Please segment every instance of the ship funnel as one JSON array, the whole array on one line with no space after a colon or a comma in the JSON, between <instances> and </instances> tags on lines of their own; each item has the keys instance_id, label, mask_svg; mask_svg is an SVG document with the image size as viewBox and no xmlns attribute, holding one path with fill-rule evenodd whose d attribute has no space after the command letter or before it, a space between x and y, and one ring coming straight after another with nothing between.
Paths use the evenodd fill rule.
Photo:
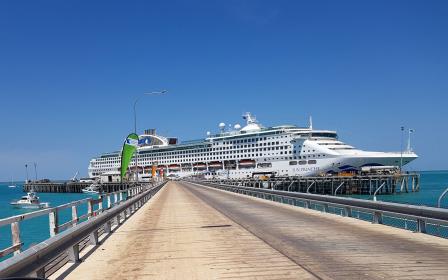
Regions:
<instances>
[{"instance_id":1,"label":"ship funnel","mask_svg":"<svg viewBox=\"0 0 448 280\"><path fill-rule=\"evenodd\" d=\"M146 129L144 132L145 135L156 135L156 129Z\"/></svg>"}]
</instances>

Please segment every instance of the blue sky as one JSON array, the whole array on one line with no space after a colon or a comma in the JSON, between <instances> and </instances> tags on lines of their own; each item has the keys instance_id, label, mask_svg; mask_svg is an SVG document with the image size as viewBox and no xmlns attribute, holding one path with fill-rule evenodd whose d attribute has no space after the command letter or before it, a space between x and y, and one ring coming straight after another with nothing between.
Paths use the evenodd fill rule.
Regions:
<instances>
[{"instance_id":1,"label":"blue sky","mask_svg":"<svg viewBox=\"0 0 448 280\"><path fill-rule=\"evenodd\" d=\"M69 178L77 171L86 176L89 159L102 152L118 150L124 138L133 128L132 104L136 98L149 91L166 89L170 92L164 96L142 97L138 105L139 130L155 127L160 133L186 140L204 137L207 131L216 131L218 122L242 123L241 114L246 111L252 111L265 126L286 123L306 125L308 116L312 114L315 128L338 130L341 139L357 147L372 150L398 151L400 147L400 126L414 127L413 147L421 157L408 168L415 169L447 169L448 109L448 1L330 1L50 1L3 0L0 4L0 84L1 110L0 180L8 180L12 174L18 179L25 178L25 162L38 162L39 177L53 178Z\"/></svg>"}]
</instances>

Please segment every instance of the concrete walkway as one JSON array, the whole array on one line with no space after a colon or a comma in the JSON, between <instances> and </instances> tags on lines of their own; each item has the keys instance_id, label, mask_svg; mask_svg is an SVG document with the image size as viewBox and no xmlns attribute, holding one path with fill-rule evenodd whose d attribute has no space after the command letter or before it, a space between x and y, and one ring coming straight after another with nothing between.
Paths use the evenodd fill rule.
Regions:
<instances>
[{"instance_id":1,"label":"concrete walkway","mask_svg":"<svg viewBox=\"0 0 448 280\"><path fill-rule=\"evenodd\" d=\"M148 203L144 206L113 234L94 252L68 275L66 279L316 279L314 276L282 254L204 202L178 183L170 182Z\"/></svg>"}]
</instances>

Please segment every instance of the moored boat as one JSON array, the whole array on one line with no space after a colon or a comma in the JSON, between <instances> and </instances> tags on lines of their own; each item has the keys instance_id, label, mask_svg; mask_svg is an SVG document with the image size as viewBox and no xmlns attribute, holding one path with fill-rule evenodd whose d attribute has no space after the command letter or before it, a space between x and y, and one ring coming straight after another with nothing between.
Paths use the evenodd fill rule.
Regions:
<instances>
[{"instance_id":1,"label":"moored boat","mask_svg":"<svg viewBox=\"0 0 448 280\"><path fill-rule=\"evenodd\" d=\"M92 184L87 187L83 189L82 190L83 193L90 194L99 194L100 191L99 190L100 185L96 184Z\"/></svg>"},{"instance_id":2,"label":"moored boat","mask_svg":"<svg viewBox=\"0 0 448 280\"><path fill-rule=\"evenodd\" d=\"M48 208L50 203L46 202L40 202L38 197L35 192L31 191L27 193L27 195L21 197L19 200L11 202L10 205L11 205L16 208L26 208L33 209Z\"/></svg>"}]
</instances>

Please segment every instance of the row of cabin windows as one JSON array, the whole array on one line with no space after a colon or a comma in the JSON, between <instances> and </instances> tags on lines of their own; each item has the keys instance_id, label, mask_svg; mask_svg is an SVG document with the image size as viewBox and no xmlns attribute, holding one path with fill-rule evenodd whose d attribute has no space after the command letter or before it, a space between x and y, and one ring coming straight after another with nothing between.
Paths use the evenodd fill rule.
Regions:
<instances>
[{"instance_id":1,"label":"row of cabin windows","mask_svg":"<svg viewBox=\"0 0 448 280\"><path fill-rule=\"evenodd\" d=\"M281 143L278 141L274 142L263 143L257 144L241 145L230 147L209 148L205 149L188 150L182 151L170 152L156 153L155 156L158 157L164 156L185 155L181 157L193 157L199 153L211 152L216 151L222 151L239 149L253 147L257 147L277 145ZM105 163L116 163L119 161L117 156L113 159L101 160L98 161ZM279 146L277 147L268 147L263 150L271 150L288 149L288 146ZM146 155L144 154L140 156L144 158L147 157L151 157L155 155ZM250 139L245 139L248 140ZM206 154L209 155L211 154Z\"/></svg>"},{"instance_id":2,"label":"row of cabin windows","mask_svg":"<svg viewBox=\"0 0 448 280\"><path fill-rule=\"evenodd\" d=\"M255 154L248 154L232 156L232 155L228 156L214 157L200 157L194 160L210 160L229 159L236 159L242 157L250 156L255 157L268 156L272 154L267 154L257 153ZM323 154L313 155L315 154L311 155L307 155L290 157L290 159L304 159L309 158L324 157L327 155ZM184 162L184 160L171 160L167 158L157 158L154 160L167 160L171 162L178 163ZM117 163L113 164L109 164L103 166L105 167L111 167L116 166ZM287 152L283 153L284 152L280 152L281 155L286 154L287 154ZM142 159L143 161L147 161L152 159ZM289 154L291 154L291 151L289 151ZM266 157L264 160L267 161Z\"/></svg>"},{"instance_id":3,"label":"row of cabin windows","mask_svg":"<svg viewBox=\"0 0 448 280\"><path fill-rule=\"evenodd\" d=\"M218 155L218 152L204 153L205 151L216 150L219 148L214 149L202 149L194 150L179 152L175 152L157 153L156 156L157 159L168 159L172 157L176 154L182 153L183 155L180 156L180 158L185 158L200 157ZM248 149L236 151L231 150L223 152L219 152L219 155L237 153L245 153L257 151L266 151L277 150L288 149L288 146L279 146L275 147L271 147L252 149ZM107 160L106 163L115 164L119 162L118 157L114 160ZM152 158L153 156L147 154L139 157L146 159ZM235 149L241 146L232 147L231 148ZM245 147L250 145L243 145L240 147ZM298 153L295 149L293 153ZM306 152L304 149L300 152ZM219 150L223 150L222 146ZM190 155L185 153L190 152ZM309 149L308 152L312 152ZM204 154L198 154L202 152ZM165 157L166 154L169 157ZM311 150L314 152L316 150ZM275 144L280 143L276 142ZM274 142L271 143L274 144ZM320 157L320 155L317 156ZM321 155L324 156L326 155Z\"/></svg>"},{"instance_id":4,"label":"row of cabin windows","mask_svg":"<svg viewBox=\"0 0 448 280\"><path fill-rule=\"evenodd\" d=\"M260 149L252 149L250 150L244 151L244 154L239 154L239 153L235 156L229 155L231 156L210 157L211 154L207 154L207 156L203 156L198 158L198 160L208 160L229 159L235 159L244 156L251 156L251 154L246 154L252 152L258 152L262 150ZM294 159L304 159L314 157L312 158L320 157L324 157L327 155L323 154L311 154L313 155L294 156ZM178 163L183 161L185 160L171 159L167 157L159 157L155 159L158 160L167 160ZM261 156L270 156L271 154L263 153L255 153L257 154L252 154L253 158L255 155L256 157ZM235 151L232 151L228 152L224 152L224 154L234 154L237 152ZM111 167L117 164L118 162L114 163L116 164L110 164L104 165L107 167ZM284 152L286 153L280 152L281 155L286 154L288 154L288 150ZM146 160L151 160L148 158L144 158L141 160L145 161ZM223 151L218 154L223 155ZM291 151L289 151L289 154L291 154ZM294 153L296 152L295 150Z\"/></svg>"},{"instance_id":5,"label":"row of cabin windows","mask_svg":"<svg viewBox=\"0 0 448 280\"><path fill-rule=\"evenodd\" d=\"M270 160L288 160L297 159L297 157L295 156L293 157L276 157L266 158L262 159L265 161ZM198 161L203 160L210 160L235 159L237 158L230 156L226 156L228 157L218 158L211 158L197 159ZM261 154L250 154L247 156L251 157L249 156L255 157L259 155L261 156ZM159 164L166 164L173 163L173 162L159 162ZM176 163L183 163L183 161L174 161L175 164ZM143 162L143 164L152 164L152 162ZM107 170L103 170L103 172L105 171L114 170L112 169L105 169ZM299 157L299 159L302 158L306 158L306 156L302 156L304 157ZM312 164L313 160L312 159L310 164Z\"/></svg>"},{"instance_id":6,"label":"row of cabin windows","mask_svg":"<svg viewBox=\"0 0 448 280\"><path fill-rule=\"evenodd\" d=\"M241 157L235 156L225 156L221 157L215 157L199 158L191 161L209 161L213 160L234 159L241 159ZM153 160L159 162L159 164L166 163L183 163L186 161L176 160L171 160L155 159ZM297 159L297 157L272 157L268 158L264 158L263 160L265 161L272 160L280 160ZM247 157L252 157L252 158L256 157L260 157L262 156L261 152L260 154L248 154L244 156ZM144 160L142 161L138 161L142 164L152 164L152 160ZM115 167L118 165L114 165L110 166L103 166L103 168L106 167ZM91 166L95 168L95 165ZM134 162L131 163L134 164Z\"/></svg>"}]
</instances>

